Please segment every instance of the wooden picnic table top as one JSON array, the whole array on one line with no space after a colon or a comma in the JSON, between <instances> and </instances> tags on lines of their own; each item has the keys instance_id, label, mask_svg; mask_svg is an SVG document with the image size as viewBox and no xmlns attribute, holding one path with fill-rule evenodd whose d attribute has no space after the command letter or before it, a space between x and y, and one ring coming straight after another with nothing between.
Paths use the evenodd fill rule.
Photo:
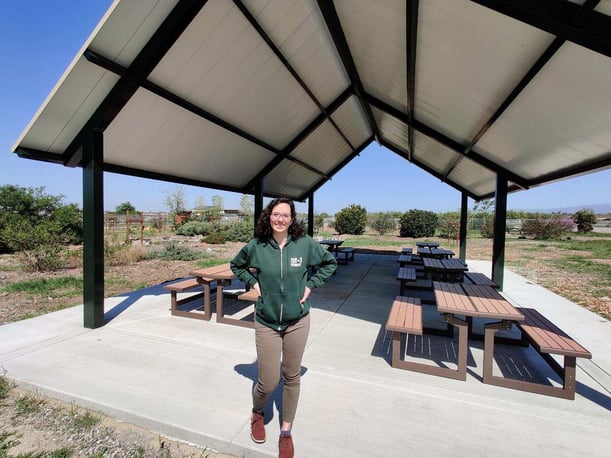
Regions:
<instances>
[{"instance_id":1,"label":"wooden picnic table top","mask_svg":"<svg viewBox=\"0 0 611 458\"><path fill-rule=\"evenodd\" d=\"M432 270L444 270L446 269L442 263L440 259L425 257L422 258L423 264L425 269Z\"/></svg>"},{"instance_id":2,"label":"wooden picnic table top","mask_svg":"<svg viewBox=\"0 0 611 458\"><path fill-rule=\"evenodd\" d=\"M502 296L493 287L482 285L464 285L456 283L440 282L434 281L433 285L435 297L437 304L437 310L441 313L457 314L466 316L504 320L520 321L524 321L524 315Z\"/></svg>"},{"instance_id":3,"label":"wooden picnic table top","mask_svg":"<svg viewBox=\"0 0 611 458\"><path fill-rule=\"evenodd\" d=\"M415 281L417 277L416 276L416 271L414 268L406 267L400 267L397 276L397 280L401 280L404 281L406 280L411 281Z\"/></svg>"},{"instance_id":4,"label":"wooden picnic table top","mask_svg":"<svg viewBox=\"0 0 611 458\"><path fill-rule=\"evenodd\" d=\"M446 271L456 271L460 272L461 271L463 272L468 270L467 266L462 260L458 259L441 259L440 261Z\"/></svg>"},{"instance_id":5,"label":"wooden picnic table top","mask_svg":"<svg viewBox=\"0 0 611 458\"><path fill-rule=\"evenodd\" d=\"M190 275L192 275L206 281L217 280L231 280L236 278L231 269L229 263L225 263L220 265L209 267L197 269L190 272Z\"/></svg>"},{"instance_id":6,"label":"wooden picnic table top","mask_svg":"<svg viewBox=\"0 0 611 458\"><path fill-rule=\"evenodd\" d=\"M433 247L435 248L439 246L439 243L435 242L416 242L416 246L419 247Z\"/></svg>"}]
</instances>

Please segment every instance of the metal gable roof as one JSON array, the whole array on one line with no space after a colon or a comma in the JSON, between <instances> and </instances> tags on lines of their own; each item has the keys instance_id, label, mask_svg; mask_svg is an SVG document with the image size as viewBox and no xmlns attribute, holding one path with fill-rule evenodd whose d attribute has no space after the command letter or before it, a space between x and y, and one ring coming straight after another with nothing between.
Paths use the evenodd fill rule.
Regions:
<instances>
[{"instance_id":1,"label":"metal gable roof","mask_svg":"<svg viewBox=\"0 0 611 458\"><path fill-rule=\"evenodd\" d=\"M374 140L476 200L494 195L498 173L507 178L511 192L611 166L611 1L521 0L219 0L142 2L138 0L116 0L13 148L22 157L79 167L84 134L93 129L104 132L104 170L249 194L262 179L264 195L306 199Z\"/></svg>"}]
</instances>

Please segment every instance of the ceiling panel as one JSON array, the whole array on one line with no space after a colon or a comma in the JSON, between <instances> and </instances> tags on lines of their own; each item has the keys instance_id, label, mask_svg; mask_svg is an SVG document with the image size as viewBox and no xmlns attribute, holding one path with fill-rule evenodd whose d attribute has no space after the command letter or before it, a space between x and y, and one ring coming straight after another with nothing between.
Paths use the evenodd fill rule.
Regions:
<instances>
[{"instance_id":1,"label":"ceiling panel","mask_svg":"<svg viewBox=\"0 0 611 458\"><path fill-rule=\"evenodd\" d=\"M420 2L419 12L415 109L417 119L433 127L453 139L468 144L554 38L551 35L466 0Z\"/></svg>"},{"instance_id":2,"label":"ceiling panel","mask_svg":"<svg viewBox=\"0 0 611 458\"><path fill-rule=\"evenodd\" d=\"M252 0L244 2L250 11L299 76L310 89L320 104L325 107L329 106L334 99L349 86L349 80L337 56L337 52L327 31L326 27L314 0L288 0L272 2Z\"/></svg>"},{"instance_id":3,"label":"ceiling panel","mask_svg":"<svg viewBox=\"0 0 611 458\"><path fill-rule=\"evenodd\" d=\"M350 147L341 136L335 128L329 121L325 121L307 138L297 146L297 148L289 155L309 165L326 174L333 169L352 152Z\"/></svg>"},{"instance_id":4,"label":"ceiling panel","mask_svg":"<svg viewBox=\"0 0 611 458\"><path fill-rule=\"evenodd\" d=\"M281 149L319 113L316 105L248 22L241 12L228 0L215 0L207 3L191 25L149 77L155 83L271 145Z\"/></svg>"},{"instance_id":5,"label":"ceiling panel","mask_svg":"<svg viewBox=\"0 0 611 458\"><path fill-rule=\"evenodd\" d=\"M334 2L355 63L364 88L367 92L397 108L403 111L407 110L406 55L405 49L406 31L406 9L404 0L386 0L382 2L373 2L369 0L342 0Z\"/></svg>"},{"instance_id":6,"label":"ceiling panel","mask_svg":"<svg viewBox=\"0 0 611 458\"><path fill-rule=\"evenodd\" d=\"M312 184L320 181L322 177L294 162L285 160L266 177L263 185L266 192L272 195L281 196L286 196L295 199L301 199L302 195L308 192Z\"/></svg>"},{"instance_id":7,"label":"ceiling panel","mask_svg":"<svg viewBox=\"0 0 611 458\"><path fill-rule=\"evenodd\" d=\"M143 89L134 96L108 129L105 138L105 162L124 167L137 167L148 171L219 184L225 186L243 186L275 156L272 152L259 147L237 136L162 99Z\"/></svg>"},{"instance_id":8,"label":"ceiling panel","mask_svg":"<svg viewBox=\"0 0 611 458\"><path fill-rule=\"evenodd\" d=\"M478 150L512 171L527 178L532 178L594 159L611 153L611 59L571 43L565 43L556 54L512 105L478 143Z\"/></svg>"}]
</instances>

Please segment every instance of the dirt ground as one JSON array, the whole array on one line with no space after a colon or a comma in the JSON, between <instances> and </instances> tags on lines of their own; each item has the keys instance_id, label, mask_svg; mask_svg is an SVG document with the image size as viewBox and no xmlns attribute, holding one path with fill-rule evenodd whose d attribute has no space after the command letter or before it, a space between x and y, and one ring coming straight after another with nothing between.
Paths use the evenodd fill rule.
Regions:
<instances>
[{"instance_id":1,"label":"dirt ground","mask_svg":"<svg viewBox=\"0 0 611 458\"><path fill-rule=\"evenodd\" d=\"M8 398L0 401L0 454L2 457L2 433L15 433L6 440L16 439L20 444L9 450L9 456L43 450L48 451L67 446L76 452L71 456L156 457L228 457L206 449L172 441L136 427L102 416L102 422L87 430L77 430L73 427L74 407L51 399L44 399L41 410L27 415L16 415L17 399L33 395L15 387ZM555 268L552 261L568 254L565 250L556 249L553 245L543 246L540 241L523 240L518 243L506 243L505 267L607 318L611 315L611 297L597 295L589 275L570 274L570 282L566 273ZM52 273L26 273L16 268L15 256L1 255L0 260L0 325L21 319L30 313L56 309L63 304L82 304L82 296L78 294L56 297L42 297L20 292L3 292L2 287L14 282L30 279L82 275L82 269L68 269ZM184 277L197 265L197 261L167 261L153 259L127 265L107 267L105 278L105 295L110 296ZM221 245L209 245L199 242L197 238L181 238L180 242L194 250L206 252L210 256L229 260L241 247L243 243L228 243ZM475 239L467 242L467 259L492 259L492 244L491 240ZM396 243L392 247L360 246L356 250L374 250L380 252L399 253L402 246L414 246L415 240L389 236L385 236ZM450 241L439 240L441 246L458 251L458 246ZM351 236L344 236L345 245L349 245ZM598 260L609 265L611 260ZM584 257L584 251L575 254Z\"/></svg>"}]
</instances>

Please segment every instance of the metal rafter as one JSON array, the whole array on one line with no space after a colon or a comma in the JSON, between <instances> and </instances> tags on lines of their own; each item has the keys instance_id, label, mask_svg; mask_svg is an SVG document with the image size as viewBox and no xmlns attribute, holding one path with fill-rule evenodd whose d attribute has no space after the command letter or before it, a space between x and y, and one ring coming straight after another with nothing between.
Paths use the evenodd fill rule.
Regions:
<instances>
[{"instance_id":1,"label":"metal rafter","mask_svg":"<svg viewBox=\"0 0 611 458\"><path fill-rule=\"evenodd\" d=\"M350 146L350 149L355 150L354 146L350 142L343 132L331 117L330 114L317 98L302 78L288 61L269 36L263 29L241 0L233 0L235 4L272 51L302 88L316 105L320 111L333 126L346 143Z\"/></svg>"},{"instance_id":2,"label":"metal rafter","mask_svg":"<svg viewBox=\"0 0 611 458\"><path fill-rule=\"evenodd\" d=\"M144 88L164 99L224 129L229 131L242 138L272 152L278 156L282 156L283 152L251 134L220 118L215 115L148 80L145 80L140 83L140 87ZM84 52L84 56L88 61L108 70L121 76L125 75L128 71L127 69L105 57L89 49ZM325 176L324 172L322 172L311 166L295 158L288 157L288 159L321 176Z\"/></svg>"},{"instance_id":3,"label":"metal rafter","mask_svg":"<svg viewBox=\"0 0 611 458\"><path fill-rule=\"evenodd\" d=\"M459 143L420 121L413 119L412 124L415 129L428 137L432 138L461 156L465 147ZM521 177L490 160L473 151L468 157L480 165L496 173L505 173L509 178L513 182L524 188L528 188L528 182L525 178ZM407 124L408 120L407 115L369 94L365 95L369 102L374 106L387 114L392 116ZM440 175L443 179L448 178L444 175Z\"/></svg>"},{"instance_id":4,"label":"metal rafter","mask_svg":"<svg viewBox=\"0 0 611 458\"><path fill-rule=\"evenodd\" d=\"M475 145L500 117L504 112L550 60L566 41L565 37L557 37L553 41L537 60L520 81L514 88L491 117L480 129L464 151L464 155L457 158L448 168L446 175L449 175L465 156L469 154L472 149ZM577 27L581 27L587 19L600 0L588 0L576 10L569 21L570 24Z\"/></svg>"},{"instance_id":5,"label":"metal rafter","mask_svg":"<svg viewBox=\"0 0 611 458\"><path fill-rule=\"evenodd\" d=\"M572 42L611 58L611 17L595 11L590 11L580 28L569 22L581 5L565 0L470 0L473 2L520 21ZM588 0L583 4L584 8L592 2Z\"/></svg>"},{"instance_id":6,"label":"metal rafter","mask_svg":"<svg viewBox=\"0 0 611 458\"><path fill-rule=\"evenodd\" d=\"M407 104L408 110L407 115L409 123L408 126L408 140L409 144L408 159L411 159L414 149L414 135L412 123L415 115L415 84L416 68L417 46L418 13L419 5L419 0L408 0L406 14L406 48L407 52L406 61L407 69L406 67Z\"/></svg>"},{"instance_id":7,"label":"metal rafter","mask_svg":"<svg viewBox=\"0 0 611 458\"><path fill-rule=\"evenodd\" d=\"M103 132L115 118L145 80L204 6L207 0L184 0L177 4L145 45L129 67L126 74L122 76L70 144L63 154L63 160L66 165L76 165L81 162L79 151L86 135L94 130Z\"/></svg>"},{"instance_id":8,"label":"metal rafter","mask_svg":"<svg viewBox=\"0 0 611 458\"><path fill-rule=\"evenodd\" d=\"M327 26L327 28L334 42L344 68L350 79L352 86L362 108L371 129L374 134L375 138L379 140L381 138L379 130L369 106L365 99L365 92L344 33L332 0L317 0L318 5Z\"/></svg>"}]
</instances>

